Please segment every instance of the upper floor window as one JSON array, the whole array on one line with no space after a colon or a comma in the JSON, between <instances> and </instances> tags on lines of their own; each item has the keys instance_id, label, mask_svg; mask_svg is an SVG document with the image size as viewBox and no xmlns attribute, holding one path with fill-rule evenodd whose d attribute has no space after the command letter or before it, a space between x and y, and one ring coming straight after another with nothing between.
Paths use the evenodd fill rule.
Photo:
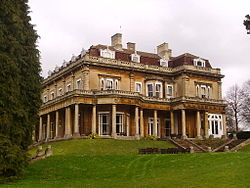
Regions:
<instances>
[{"instance_id":1,"label":"upper floor window","mask_svg":"<svg viewBox=\"0 0 250 188\"><path fill-rule=\"evenodd\" d=\"M55 97L55 93L53 92L51 92L51 99L52 101Z\"/></svg>"},{"instance_id":2,"label":"upper floor window","mask_svg":"<svg viewBox=\"0 0 250 188\"><path fill-rule=\"evenodd\" d=\"M76 80L76 89L81 89L81 79L77 79L79 80Z\"/></svg>"},{"instance_id":3,"label":"upper floor window","mask_svg":"<svg viewBox=\"0 0 250 188\"><path fill-rule=\"evenodd\" d=\"M46 94L43 99L44 103L48 102L48 98Z\"/></svg>"},{"instance_id":4,"label":"upper floor window","mask_svg":"<svg viewBox=\"0 0 250 188\"><path fill-rule=\"evenodd\" d=\"M162 98L162 83L160 82L150 82L145 85L147 85L147 89L146 93L147 91L147 96L152 97Z\"/></svg>"},{"instance_id":5,"label":"upper floor window","mask_svg":"<svg viewBox=\"0 0 250 188\"><path fill-rule=\"evenodd\" d=\"M58 96L62 96L63 92L62 94L62 88L59 88L58 91Z\"/></svg>"},{"instance_id":6,"label":"upper floor window","mask_svg":"<svg viewBox=\"0 0 250 188\"><path fill-rule=\"evenodd\" d=\"M101 78L100 81L100 90L111 90L115 89L113 90L118 90L119 88L119 83L118 79L108 78Z\"/></svg>"},{"instance_id":7,"label":"upper floor window","mask_svg":"<svg viewBox=\"0 0 250 188\"><path fill-rule=\"evenodd\" d=\"M140 82L135 82L135 92L141 93L142 91L142 83Z\"/></svg>"},{"instance_id":8,"label":"upper floor window","mask_svg":"<svg viewBox=\"0 0 250 188\"><path fill-rule=\"evenodd\" d=\"M205 67L205 60L204 60L200 58L196 58L198 59L194 59L193 62L195 66L204 67Z\"/></svg>"},{"instance_id":9,"label":"upper floor window","mask_svg":"<svg viewBox=\"0 0 250 188\"><path fill-rule=\"evenodd\" d=\"M107 58L115 59L115 51L113 51L109 49L100 49L100 56Z\"/></svg>"},{"instance_id":10,"label":"upper floor window","mask_svg":"<svg viewBox=\"0 0 250 188\"><path fill-rule=\"evenodd\" d=\"M167 93L166 91L167 95L167 98L172 98L173 96L173 85L167 85Z\"/></svg>"},{"instance_id":11,"label":"upper floor window","mask_svg":"<svg viewBox=\"0 0 250 188\"><path fill-rule=\"evenodd\" d=\"M211 96L211 86L203 84L197 84L196 87L196 96L203 98L210 98Z\"/></svg>"},{"instance_id":12,"label":"upper floor window","mask_svg":"<svg viewBox=\"0 0 250 188\"><path fill-rule=\"evenodd\" d=\"M136 62L138 62L139 64L140 60L140 54L139 56L136 52L135 54L131 54L131 61Z\"/></svg>"},{"instance_id":13,"label":"upper floor window","mask_svg":"<svg viewBox=\"0 0 250 188\"><path fill-rule=\"evenodd\" d=\"M67 87L67 92L71 91L71 84L68 84Z\"/></svg>"},{"instance_id":14,"label":"upper floor window","mask_svg":"<svg viewBox=\"0 0 250 188\"><path fill-rule=\"evenodd\" d=\"M160 66L167 67L168 67L168 59L162 58L164 59L160 59Z\"/></svg>"}]
</instances>

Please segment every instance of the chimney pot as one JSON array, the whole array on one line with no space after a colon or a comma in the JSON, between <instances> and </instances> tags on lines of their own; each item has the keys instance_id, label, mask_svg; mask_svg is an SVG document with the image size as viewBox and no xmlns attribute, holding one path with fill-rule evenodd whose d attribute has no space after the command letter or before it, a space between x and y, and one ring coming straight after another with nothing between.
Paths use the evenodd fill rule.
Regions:
<instances>
[{"instance_id":1,"label":"chimney pot","mask_svg":"<svg viewBox=\"0 0 250 188\"><path fill-rule=\"evenodd\" d=\"M157 46L157 54L162 58L164 58L169 59L172 55L172 50L170 49L168 49L168 43L164 43L166 42L162 43L161 45Z\"/></svg>"}]
</instances>

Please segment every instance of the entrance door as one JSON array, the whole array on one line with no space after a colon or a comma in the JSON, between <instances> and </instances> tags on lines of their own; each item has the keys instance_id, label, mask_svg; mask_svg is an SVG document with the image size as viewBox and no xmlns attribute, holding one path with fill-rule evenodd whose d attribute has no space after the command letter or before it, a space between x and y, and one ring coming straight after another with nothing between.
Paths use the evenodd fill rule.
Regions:
<instances>
[{"instance_id":1,"label":"entrance door","mask_svg":"<svg viewBox=\"0 0 250 188\"><path fill-rule=\"evenodd\" d=\"M116 132L118 135L122 134L123 135L124 134L123 127L123 114L116 114Z\"/></svg>"},{"instance_id":2,"label":"entrance door","mask_svg":"<svg viewBox=\"0 0 250 188\"><path fill-rule=\"evenodd\" d=\"M168 118L166 121L165 119L165 135L166 137L170 137L171 132L170 121Z\"/></svg>"}]
</instances>

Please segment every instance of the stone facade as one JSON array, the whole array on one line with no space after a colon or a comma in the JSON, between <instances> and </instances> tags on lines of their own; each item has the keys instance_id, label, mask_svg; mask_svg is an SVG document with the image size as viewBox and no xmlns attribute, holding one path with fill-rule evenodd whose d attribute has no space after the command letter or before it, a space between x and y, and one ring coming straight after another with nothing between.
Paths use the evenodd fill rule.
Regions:
<instances>
[{"instance_id":1,"label":"stone facade","mask_svg":"<svg viewBox=\"0 0 250 188\"><path fill-rule=\"evenodd\" d=\"M122 34L117 34L112 37L112 46L99 45L90 47L89 51L82 51L81 55L72 58L71 62L65 62L62 67L58 68L43 81L43 91L41 95L43 103L39 113L40 117L40 123L37 127L36 132L36 139L40 141L49 139L79 137L93 133L99 134L102 137L126 137L138 139L150 135L162 138L170 136L178 136L183 138L192 137L202 138L211 136L218 137L226 135L225 114L225 104L221 96L221 80L223 77L218 69L212 68L209 61L190 54L184 54L173 58L166 42L158 46L158 54L136 51L135 47L135 43L128 43L128 49L122 48Z\"/></svg>"}]
</instances>

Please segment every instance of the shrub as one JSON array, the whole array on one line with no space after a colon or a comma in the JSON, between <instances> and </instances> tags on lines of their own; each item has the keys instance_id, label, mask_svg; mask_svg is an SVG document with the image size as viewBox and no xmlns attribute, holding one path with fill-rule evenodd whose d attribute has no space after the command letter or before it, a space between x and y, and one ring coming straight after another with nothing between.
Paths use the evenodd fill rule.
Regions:
<instances>
[{"instance_id":1,"label":"shrub","mask_svg":"<svg viewBox=\"0 0 250 188\"><path fill-rule=\"evenodd\" d=\"M29 158L27 152L23 151L20 147L12 143L11 142L6 136L0 135L0 183L2 183L8 180L16 178L22 176L24 172L25 167L27 167Z\"/></svg>"},{"instance_id":2,"label":"shrub","mask_svg":"<svg viewBox=\"0 0 250 188\"><path fill-rule=\"evenodd\" d=\"M99 138L99 135L95 133L92 133L87 136L91 139Z\"/></svg>"},{"instance_id":3,"label":"shrub","mask_svg":"<svg viewBox=\"0 0 250 188\"><path fill-rule=\"evenodd\" d=\"M242 131L237 133L237 138L240 139L249 139L250 137L250 131Z\"/></svg>"},{"instance_id":4,"label":"shrub","mask_svg":"<svg viewBox=\"0 0 250 188\"><path fill-rule=\"evenodd\" d=\"M149 135L145 137L145 140L156 140L157 139L156 136L150 135Z\"/></svg>"}]
</instances>

